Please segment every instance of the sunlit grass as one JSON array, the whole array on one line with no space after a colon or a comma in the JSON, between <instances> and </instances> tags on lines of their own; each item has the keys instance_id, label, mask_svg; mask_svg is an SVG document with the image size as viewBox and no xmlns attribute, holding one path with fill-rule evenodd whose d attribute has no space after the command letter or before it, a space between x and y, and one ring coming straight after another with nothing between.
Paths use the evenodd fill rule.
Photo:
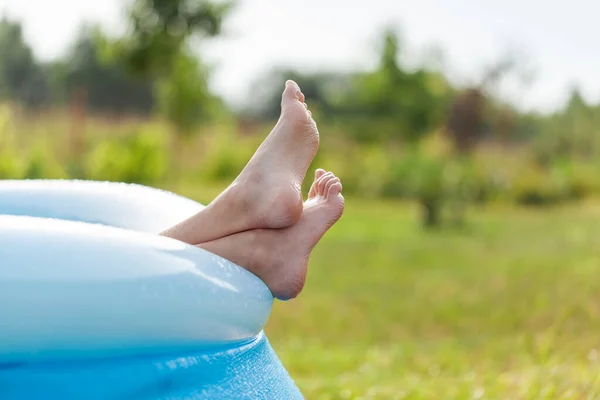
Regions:
<instances>
[{"instance_id":1,"label":"sunlit grass","mask_svg":"<svg viewBox=\"0 0 600 400\"><path fill-rule=\"evenodd\" d=\"M311 260L309 279L305 290L297 300L276 304L266 331L281 359L308 399L490 399L592 399L600 395L600 207L582 205L537 211L503 208L472 212L466 227L427 232L419 228L417 218L406 204L349 200L345 216L316 249Z\"/></svg>"}]
</instances>

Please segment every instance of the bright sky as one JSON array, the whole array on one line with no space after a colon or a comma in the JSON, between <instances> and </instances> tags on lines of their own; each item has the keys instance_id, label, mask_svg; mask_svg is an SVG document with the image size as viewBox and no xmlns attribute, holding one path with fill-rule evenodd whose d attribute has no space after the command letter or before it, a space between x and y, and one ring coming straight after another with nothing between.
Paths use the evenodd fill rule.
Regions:
<instances>
[{"instance_id":1,"label":"bright sky","mask_svg":"<svg viewBox=\"0 0 600 400\"><path fill-rule=\"evenodd\" d=\"M377 53L374 46L384 25L394 24L400 28L408 47L408 56L413 62L427 56L434 45L443 50L444 68L458 82L476 81L484 68L509 50L516 49L523 54L526 68L537 73L532 85L504 84L503 93L522 106L548 110L564 102L567 90L574 84L581 87L584 95L589 101L600 102L600 25L596 22L600 11L600 3L589 0L370 0L239 0L238 6L226 22L226 36L207 45L203 54L215 68L212 87L234 105L248 99L251 84L275 65L294 66L303 69L350 70L374 65ZM23 21L26 37L40 58L50 59L64 52L72 41L82 21L99 21L110 31L122 26L122 8L126 0L0 0L0 10Z\"/></svg>"}]
</instances>

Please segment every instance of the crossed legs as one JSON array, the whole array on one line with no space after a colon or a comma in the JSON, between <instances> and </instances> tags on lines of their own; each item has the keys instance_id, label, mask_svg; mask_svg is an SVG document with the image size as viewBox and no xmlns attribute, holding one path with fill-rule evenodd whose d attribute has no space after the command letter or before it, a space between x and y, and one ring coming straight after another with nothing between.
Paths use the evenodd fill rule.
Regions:
<instances>
[{"instance_id":1,"label":"crossed legs","mask_svg":"<svg viewBox=\"0 0 600 400\"><path fill-rule=\"evenodd\" d=\"M232 184L203 210L161 234L199 247L230 260L253 273L263 280L276 298L289 299L297 296L304 286L309 256L313 248L329 228L341 217L344 207L341 181L330 172L318 169L307 199L303 204L301 187L309 166L316 154L319 143L319 134L315 123L304 101L304 96L295 82L288 81L282 96L281 115L276 125Z\"/></svg>"}]
</instances>

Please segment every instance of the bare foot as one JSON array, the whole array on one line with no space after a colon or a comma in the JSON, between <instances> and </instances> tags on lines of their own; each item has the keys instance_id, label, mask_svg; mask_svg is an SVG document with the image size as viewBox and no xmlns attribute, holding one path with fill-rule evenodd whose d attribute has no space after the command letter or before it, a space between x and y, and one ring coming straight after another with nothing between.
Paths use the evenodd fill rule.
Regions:
<instances>
[{"instance_id":1,"label":"bare foot","mask_svg":"<svg viewBox=\"0 0 600 400\"><path fill-rule=\"evenodd\" d=\"M276 298L285 299L295 298L301 291L305 282L309 256L313 248L330 227L341 217L344 207L344 199L341 194L342 186L338 178L322 170L318 170L309 197L304 206L304 211L298 223L285 229L258 229L240 233L199 245L199 247L225 258L245 268L262 279Z\"/></svg>"},{"instance_id":2,"label":"bare foot","mask_svg":"<svg viewBox=\"0 0 600 400\"><path fill-rule=\"evenodd\" d=\"M257 150L247 165L233 183L202 211L160 234L192 244L198 244L248 230L260 228L282 228L290 226L299 220L303 210L301 186L309 166L317 152L319 141L319 134L315 123L304 101L304 96L295 82L287 80L281 103L282 109L280 118L274 128Z\"/></svg>"}]
</instances>

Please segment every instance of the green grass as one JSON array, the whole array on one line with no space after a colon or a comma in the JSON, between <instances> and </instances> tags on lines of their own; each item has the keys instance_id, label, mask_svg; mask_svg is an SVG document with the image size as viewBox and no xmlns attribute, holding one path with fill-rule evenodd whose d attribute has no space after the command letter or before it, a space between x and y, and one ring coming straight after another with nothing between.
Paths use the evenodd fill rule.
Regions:
<instances>
[{"instance_id":1,"label":"green grass","mask_svg":"<svg viewBox=\"0 0 600 400\"><path fill-rule=\"evenodd\" d=\"M418 218L411 207L402 203L359 201L349 199L344 217L316 248L311 259L309 277L304 292L294 301L276 303L266 331L276 351L307 399L591 399L600 397L600 206L582 204L559 208L533 209L496 208L471 212L465 228L424 231L418 227Z\"/></svg>"}]
</instances>

